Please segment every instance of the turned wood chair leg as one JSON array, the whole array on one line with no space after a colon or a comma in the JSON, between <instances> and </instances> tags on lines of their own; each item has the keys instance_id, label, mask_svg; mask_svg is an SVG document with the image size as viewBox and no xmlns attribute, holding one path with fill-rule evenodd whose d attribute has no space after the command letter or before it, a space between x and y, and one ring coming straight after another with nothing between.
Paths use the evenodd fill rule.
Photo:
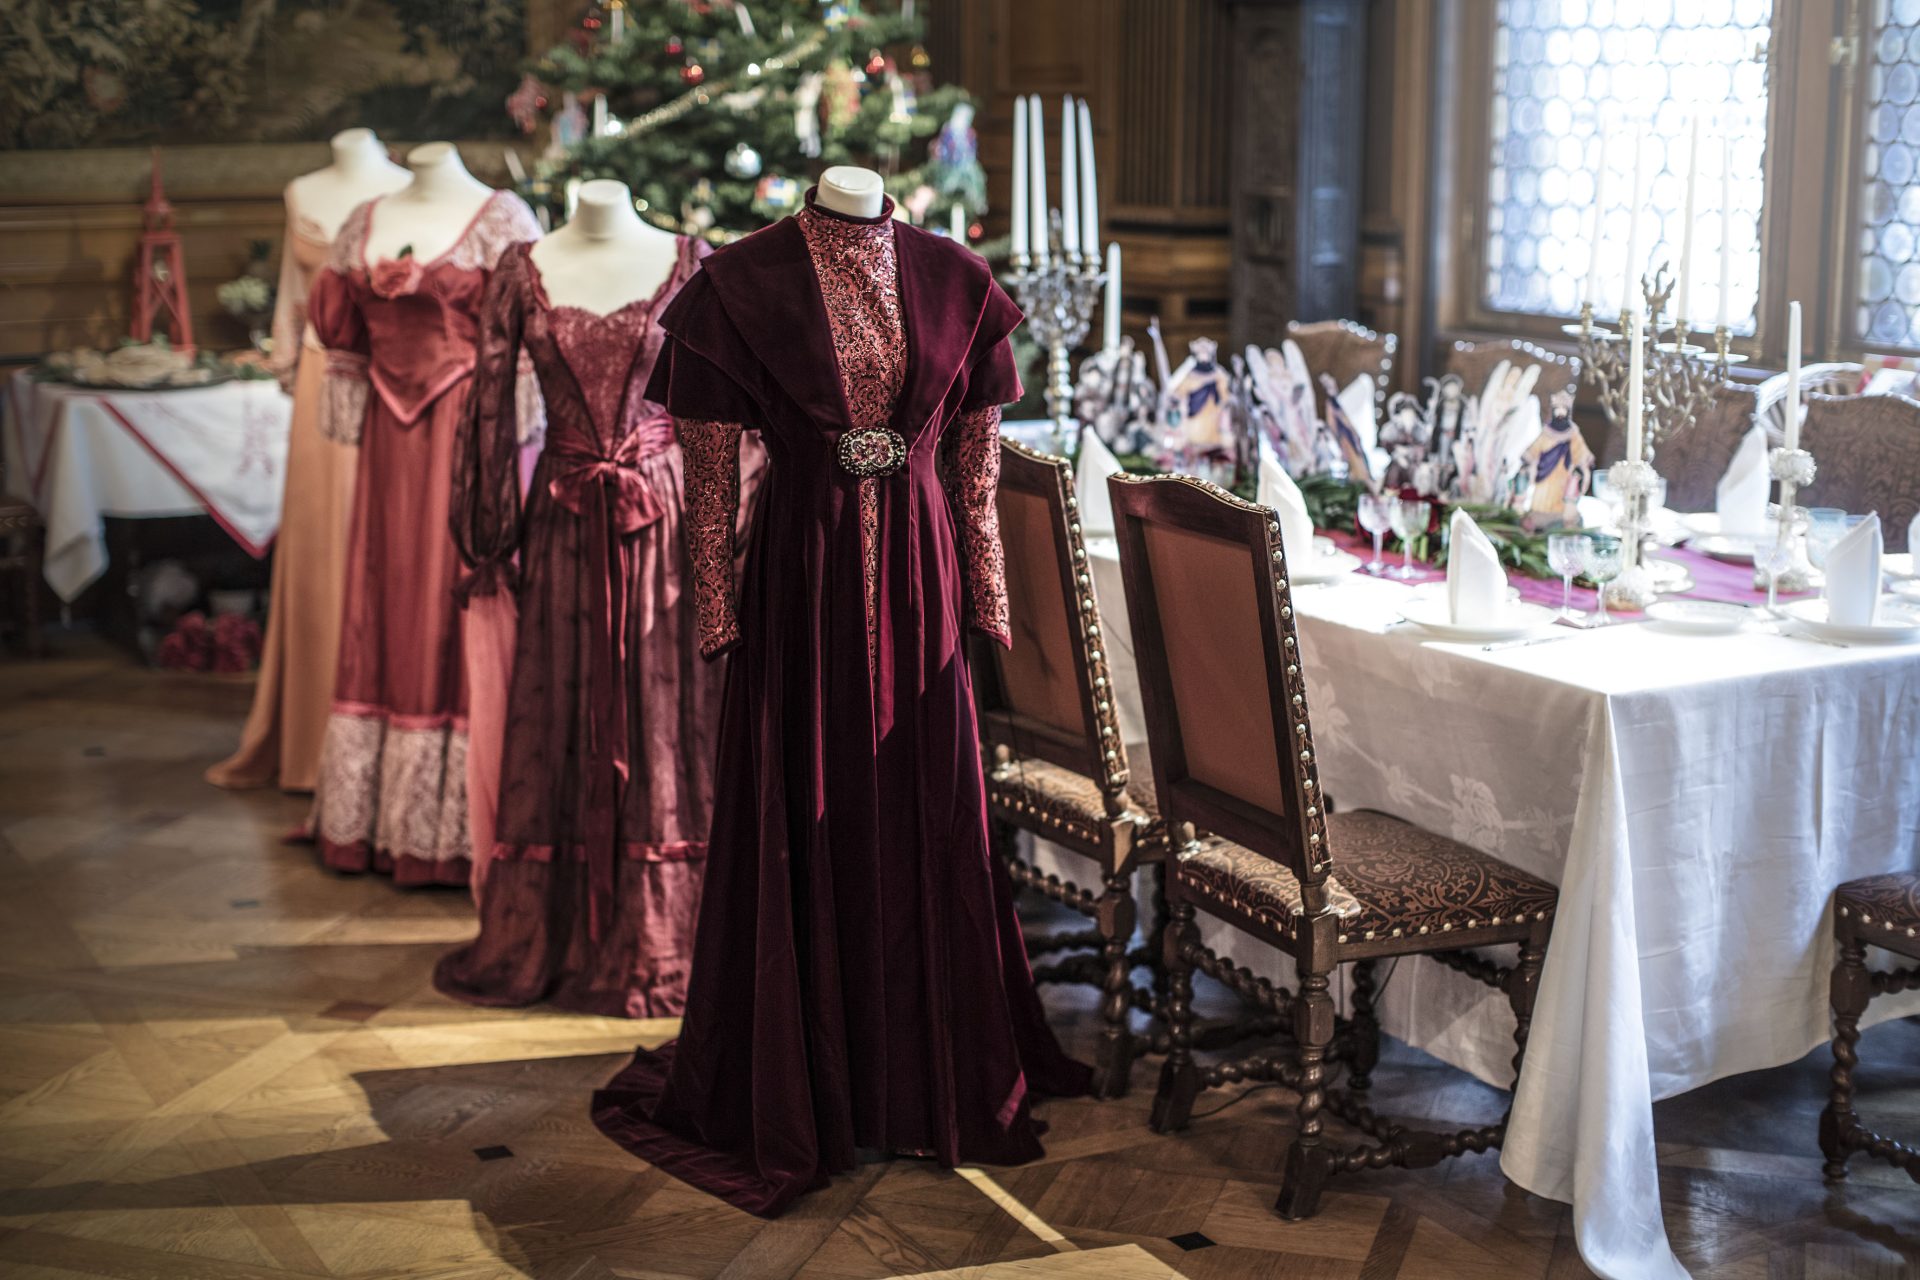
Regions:
<instances>
[{"instance_id":1,"label":"turned wood chair leg","mask_svg":"<svg viewBox=\"0 0 1920 1280\"><path fill-rule=\"evenodd\" d=\"M1136 906L1132 892L1132 874L1108 874L1105 879L1105 890L1096 906L1096 926L1103 942L1101 958L1105 966L1100 1009L1103 1022L1102 1043L1095 1064L1094 1092L1097 1097L1108 1099L1124 1096L1128 1090L1133 1058L1133 1039L1131 1030L1132 986L1129 955L1136 922Z\"/></svg>"},{"instance_id":2,"label":"turned wood chair leg","mask_svg":"<svg viewBox=\"0 0 1920 1280\"><path fill-rule=\"evenodd\" d=\"M1164 1010L1169 993L1168 970L1161 951L1162 941L1167 933L1171 918L1167 889L1169 872L1168 862L1164 860L1154 865L1151 876L1153 913L1149 932L1150 944L1148 950L1154 958L1152 966L1152 988L1156 1009Z\"/></svg>"},{"instance_id":3,"label":"turned wood chair leg","mask_svg":"<svg viewBox=\"0 0 1920 1280\"><path fill-rule=\"evenodd\" d=\"M1274 1208L1281 1217L1294 1221L1315 1215L1322 1192L1333 1171L1334 1151L1324 1143L1321 1114L1325 1101L1326 1056L1334 1031L1334 1012L1326 973L1304 974L1294 1006L1295 1034L1299 1044L1300 1096L1297 1111L1299 1128L1286 1156L1282 1187Z\"/></svg>"},{"instance_id":4,"label":"turned wood chair leg","mask_svg":"<svg viewBox=\"0 0 1920 1280\"><path fill-rule=\"evenodd\" d=\"M1853 1073L1858 1063L1859 1020L1871 996L1871 981L1865 962L1865 945L1857 939L1850 936L1838 939L1838 955L1829 985L1834 1016L1833 1063L1830 1073L1831 1089L1829 1102L1821 1114L1818 1133L1821 1148L1826 1158L1823 1168L1824 1177L1831 1182L1846 1179L1849 1148L1846 1139L1858 1122L1853 1109Z\"/></svg>"},{"instance_id":5,"label":"turned wood chair leg","mask_svg":"<svg viewBox=\"0 0 1920 1280\"><path fill-rule=\"evenodd\" d=\"M1375 1008L1376 983L1375 978L1376 961L1371 958L1354 963L1352 972L1353 1010L1351 1023L1352 1037L1348 1078L1348 1088L1357 1093L1365 1093L1371 1086L1371 1072L1379 1061L1379 1029Z\"/></svg>"},{"instance_id":6,"label":"turned wood chair leg","mask_svg":"<svg viewBox=\"0 0 1920 1280\"><path fill-rule=\"evenodd\" d=\"M1507 1109L1500 1122L1500 1129L1503 1137L1517 1091L1530 1031L1530 1025L1545 953L1545 937L1536 936L1520 943L1517 962L1506 978L1504 988L1516 1020L1514 1035L1515 1051L1511 1061L1514 1077Z\"/></svg>"},{"instance_id":7,"label":"turned wood chair leg","mask_svg":"<svg viewBox=\"0 0 1920 1280\"><path fill-rule=\"evenodd\" d=\"M1163 1066L1150 1117L1150 1127L1157 1133L1176 1132L1187 1125L1198 1090L1198 1071L1192 1055L1193 1019L1192 996L1192 965L1185 955L1185 947L1197 944L1198 932L1193 923L1195 912L1193 904L1179 900L1172 905L1169 922L1162 939L1163 961L1170 987L1166 1009L1171 1044Z\"/></svg>"}]
</instances>

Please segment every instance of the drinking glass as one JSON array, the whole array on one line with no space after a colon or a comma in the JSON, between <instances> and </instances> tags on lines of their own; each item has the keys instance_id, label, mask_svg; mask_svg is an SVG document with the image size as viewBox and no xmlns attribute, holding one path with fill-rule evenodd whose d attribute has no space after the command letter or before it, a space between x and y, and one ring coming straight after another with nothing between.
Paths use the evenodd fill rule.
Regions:
<instances>
[{"instance_id":1,"label":"drinking glass","mask_svg":"<svg viewBox=\"0 0 1920 1280\"><path fill-rule=\"evenodd\" d=\"M1548 558L1550 567L1563 577L1563 603L1559 616L1570 621L1584 620L1585 615L1571 606L1571 589L1574 576L1581 571L1587 535L1576 533L1550 535L1548 541Z\"/></svg>"},{"instance_id":2,"label":"drinking glass","mask_svg":"<svg viewBox=\"0 0 1920 1280\"><path fill-rule=\"evenodd\" d=\"M1833 547L1844 534L1849 526L1849 516L1842 508L1818 507L1808 509L1809 523L1806 535L1808 558L1815 567L1823 569L1828 555Z\"/></svg>"},{"instance_id":3,"label":"drinking glass","mask_svg":"<svg viewBox=\"0 0 1920 1280\"><path fill-rule=\"evenodd\" d=\"M1358 515L1360 524L1373 538L1373 559L1364 566L1366 572L1378 576L1384 574L1388 567L1383 559L1383 537L1393 526L1393 507L1397 500L1394 496L1369 493L1362 493L1358 502Z\"/></svg>"},{"instance_id":4,"label":"drinking glass","mask_svg":"<svg viewBox=\"0 0 1920 1280\"><path fill-rule=\"evenodd\" d=\"M1770 615L1777 615L1778 576L1792 564L1793 559L1790 538L1784 534L1779 534L1757 545L1755 552L1757 566L1765 573L1767 582L1767 610ZM1831 542L1826 549L1831 550Z\"/></svg>"},{"instance_id":5,"label":"drinking glass","mask_svg":"<svg viewBox=\"0 0 1920 1280\"><path fill-rule=\"evenodd\" d=\"M1585 575L1599 586L1597 614L1592 624L1596 626L1609 625L1612 620L1608 614L1604 593L1605 585L1620 575L1624 568L1624 543L1620 537L1601 534L1587 535L1585 547L1581 550L1581 568Z\"/></svg>"},{"instance_id":6,"label":"drinking glass","mask_svg":"<svg viewBox=\"0 0 1920 1280\"><path fill-rule=\"evenodd\" d=\"M1391 509L1391 526L1394 533L1403 540L1403 563L1399 568L1388 570L1388 576L1408 580L1420 577L1422 572L1412 566L1412 539L1427 532L1432 508L1431 502L1423 499L1398 499L1393 501Z\"/></svg>"},{"instance_id":7,"label":"drinking glass","mask_svg":"<svg viewBox=\"0 0 1920 1280\"><path fill-rule=\"evenodd\" d=\"M1601 500L1608 511L1609 527L1617 527L1621 497L1611 484L1610 471L1606 468L1599 468L1593 472L1590 492L1592 496Z\"/></svg>"}]
</instances>

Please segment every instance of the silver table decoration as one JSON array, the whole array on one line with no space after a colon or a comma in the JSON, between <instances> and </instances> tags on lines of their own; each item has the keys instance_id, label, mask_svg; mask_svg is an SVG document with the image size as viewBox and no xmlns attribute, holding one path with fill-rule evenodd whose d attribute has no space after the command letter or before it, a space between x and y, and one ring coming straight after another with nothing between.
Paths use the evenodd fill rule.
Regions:
<instances>
[{"instance_id":1,"label":"silver table decoration","mask_svg":"<svg viewBox=\"0 0 1920 1280\"><path fill-rule=\"evenodd\" d=\"M1048 354L1048 377L1045 394L1048 416L1052 420L1059 447L1063 452L1077 450L1080 423L1075 413L1071 353L1085 340L1107 277L1097 253L1064 253L1060 246L1060 213L1053 211L1048 230L1051 252L1044 266L1025 255L1015 255L1011 280L1015 297L1025 313L1028 329Z\"/></svg>"}]
</instances>

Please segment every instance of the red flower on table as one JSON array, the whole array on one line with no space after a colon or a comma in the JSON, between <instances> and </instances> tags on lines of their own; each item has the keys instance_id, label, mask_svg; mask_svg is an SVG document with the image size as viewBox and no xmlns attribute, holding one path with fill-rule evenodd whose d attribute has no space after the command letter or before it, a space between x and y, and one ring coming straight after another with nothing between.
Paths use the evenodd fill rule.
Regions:
<instances>
[{"instance_id":1,"label":"red flower on table","mask_svg":"<svg viewBox=\"0 0 1920 1280\"><path fill-rule=\"evenodd\" d=\"M402 250L398 258L381 260L372 266L369 273L370 284L375 294L383 298L392 299L417 292L424 276L423 269L409 247Z\"/></svg>"}]
</instances>

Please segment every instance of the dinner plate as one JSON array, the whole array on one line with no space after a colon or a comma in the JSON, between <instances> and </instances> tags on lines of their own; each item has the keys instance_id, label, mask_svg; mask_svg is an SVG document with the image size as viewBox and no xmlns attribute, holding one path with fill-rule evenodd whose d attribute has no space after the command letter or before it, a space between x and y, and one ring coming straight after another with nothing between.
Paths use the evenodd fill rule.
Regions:
<instances>
[{"instance_id":1,"label":"dinner plate","mask_svg":"<svg viewBox=\"0 0 1920 1280\"><path fill-rule=\"evenodd\" d=\"M1882 562L1883 573L1889 577L1897 579L1913 579L1920 576L1916 573L1915 554L1910 551L1906 553L1890 553L1884 556Z\"/></svg>"},{"instance_id":2,"label":"dinner plate","mask_svg":"<svg viewBox=\"0 0 1920 1280\"><path fill-rule=\"evenodd\" d=\"M1765 534L1757 537L1712 534L1691 538L1687 544L1690 549L1714 559L1729 563L1750 564L1754 562L1758 547L1765 539Z\"/></svg>"},{"instance_id":3,"label":"dinner plate","mask_svg":"<svg viewBox=\"0 0 1920 1280\"><path fill-rule=\"evenodd\" d=\"M1362 561L1358 556L1341 549L1330 539L1315 536L1313 544L1316 555L1309 564L1288 564L1288 576L1295 584L1311 585L1331 582L1348 575L1361 567Z\"/></svg>"},{"instance_id":4,"label":"dinner plate","mask_svg":"<svg viewBox=\"0 0 1920 1280\"><path fill-rule=\"evenodd\" d=\"M1644 611L1649 622L1663 629L1691 635L1708 635L1729 634L1740 631L1755 618L1754 611L1746 606L1722 602L1689 600L1662 600L1650 604Z\"/></svg>"},{"instance_id":5,"label":"dinner plate","mask_svg":"<svg viewBox=\"0 0 1920 1280\"><path fill-rule=\"evenodd\" d=\"M1448 603L1444 595L1424 595L1415 597L1401 610L1400 617L1432 634L1435 638L1451 642L1476 643L1513 639L1532 634L1554 624L1556 611L1543 606L1529 603L1509 603L1499 619L1473 624L1457 625L1450 621Z\"/></svg>"},{"instance_id":6,"label":"dinner plate","mask_svg":"<svg viewBox=\"0 0 1920 1280\"><path fill-rule=\"evenodd\" d=\"M1782 605L1779 611L1817 638L1853 644L1889 644L1920 640L1920 605L1893 597L1882 597L1877 622L1869 626L1835 624L1827 620L1828 602L1823 599L1806 599Z\"/></svg>"}]
</instances>

